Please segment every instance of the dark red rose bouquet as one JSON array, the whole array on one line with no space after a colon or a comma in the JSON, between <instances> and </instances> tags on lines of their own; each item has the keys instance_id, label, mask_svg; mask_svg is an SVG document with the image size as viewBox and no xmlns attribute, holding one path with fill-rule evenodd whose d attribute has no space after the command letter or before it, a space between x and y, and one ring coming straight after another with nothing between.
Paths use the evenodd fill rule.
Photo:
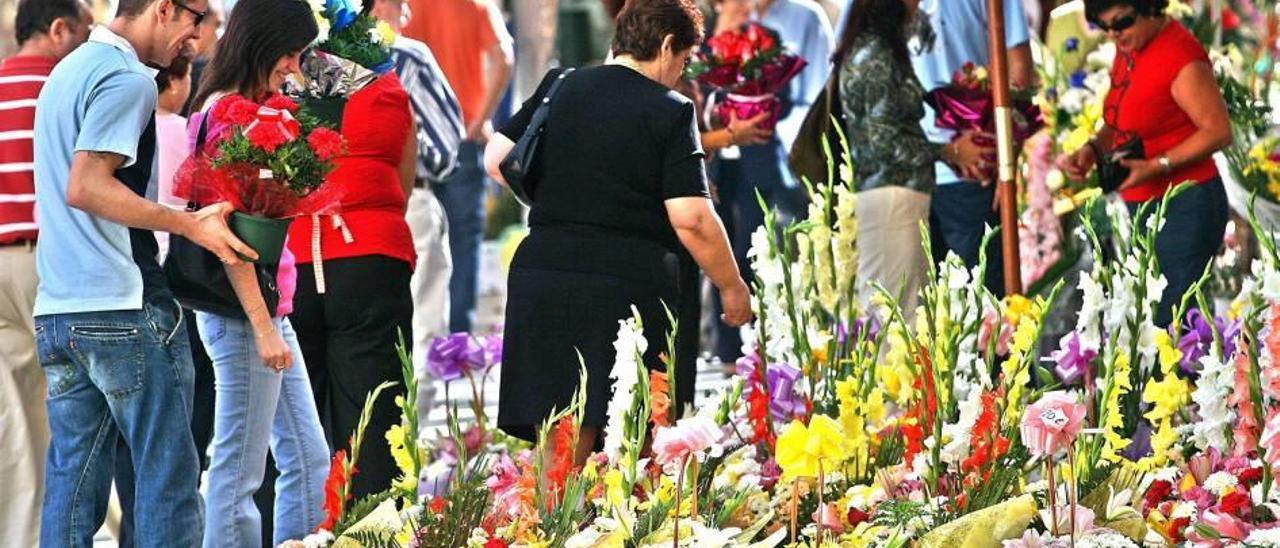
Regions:
<instances>
[{"instance_id":1,"label":"dark red rose bouquet","mask_svg":"<svg viewBox=\"0 0 1280 548\"><path fill-rule=\"evenodd\" d=\"M325 183L327 177L336 167L336 161L345 151L345 143L340 133L317 122L303 122L294 117L300 105L283 95L274 95L259 104L238 95L220 99L206 116L205 130L217 129L218 139L213 138L187 160L174 176L174 195L199 205L228 201L236 211L231 220L232 230L263 256L278 257L290 219L294 217L327 212L337 206L341 197L336 186Z\"/></svg>"},{"instance_id":2,"label":"dark red rose bouquet","mask_svg":"<svg viewBox=\"0 0 1280 548\"><path fill-rule=\"evenodd\" d=\"M717 113L725 122L733 115L740 119L750 118L762 112L771 113L760 125L765 129L772 129L776 123L781 106L776 94L807 65L804 59L786 50L777 33L756 22L750 22L737 29L722 32L708 39L689 66L687 74L701 83L724 91L727 97L715 106Z\"/></svg>"}]
</instances>

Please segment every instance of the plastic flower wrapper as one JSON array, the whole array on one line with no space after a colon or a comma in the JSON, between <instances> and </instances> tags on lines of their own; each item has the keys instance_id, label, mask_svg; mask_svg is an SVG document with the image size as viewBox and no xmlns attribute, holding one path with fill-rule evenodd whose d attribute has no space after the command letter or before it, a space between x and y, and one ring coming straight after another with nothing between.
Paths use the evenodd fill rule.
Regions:
<instances>
[{"instance_id":1,"label":"plastic flower wrapper","mask_svg":"<svg viewBox=\"0 0 1280 548\"><path fill-rule=\"evenodd\" d=\"M775 95L806 66L807 62L802 58L786 50L776 32L756 22L749 22L739 28L724 31L708 39L689 67L688 75L703 84L725 91L729 96L716 105L716 113L726 122L734 115L739 119L748 119L766 111L771 115L759 124L762 129L772 129L777 121L782 104Z\"/></svg>"},{"instance_id":2,"label":"plastic flower wrapper","mask_svg":"<svg viewBox=\"0 0 1280 548\"><path fill-rule=\"evenodd\" d=\"M995 133L996 128L994 99L986 69L968 62L963 68L954 75L951 84L927 93L925 100L936 111L935 126L953 131L959 134L970 130ZM1018 145L1033 135L1045 125L1040 107L1032 102L1030 95L1014 90L1011 107L1012 134L1017 149Z\"/></svg>"},{"instance_id":3,"label":"plastic flower wrapper","mask_svg":"<svg viewBox=\"0 0 1280 548\"><path fill-rule=\"evenodd\" d=\"M334 127L341 127L346 102L352 95L377 79L379 74L354 61L313 49L302 60L300 73L286 80L286 94L298 101L303 107L304 116L311 116Z\"/></svg>"},{"instance_id":4,"label":"plastic flower wrapper","mask_svg":"<svg viewBox=\"0 0 1280 548\"><path fill-rule=\"evenodd\" d=\"M1002 541L1020 538L1036 515L1037 508L1034 498L1030 495L1023 495L1004 502L972 513L933 529L922 537L919 544L921 548L983 548L1002 545Z\"/></svg>"},{"instance_id":5,"label":"plastic flower wrapper","mask_svg":"<svg viewBox=\"0 0 1280 548\"><path fill-rule=\"evenodd\" d=\"M344 151L345 143L340 134L326 127L302 123L293 117L299 106L285 96L275 95L260 104L238 96L229 96L219 100L203 121L208 139L204 149L190 156L180 167L174 178L174 195L200 205L227 201L238 211L264 217L280 219L326 212L336 208L342 198L341 191L336 185L325 184L326 178L336 167L336 161Z\"/></svg>"}]
</instances>

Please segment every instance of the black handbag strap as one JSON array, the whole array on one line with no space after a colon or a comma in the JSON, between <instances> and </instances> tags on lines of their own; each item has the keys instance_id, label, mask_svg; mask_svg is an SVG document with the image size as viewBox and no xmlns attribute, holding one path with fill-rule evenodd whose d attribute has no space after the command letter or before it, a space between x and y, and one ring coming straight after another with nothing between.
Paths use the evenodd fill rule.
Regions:
<instances>
[{"instance_id":1,"label":"black handbag strap","mask_svg":"<svg viewBox=\"0 0 1280 548\"><path fill-rule=\"evenodd\" d=\"M551 102L568 75L573 72L575 68L570 67L559 74L546 93L532 116L529 123L524 132L524 136L531 136L541 131L549 115L549 111Z\"/></svg>"}]
</instances>

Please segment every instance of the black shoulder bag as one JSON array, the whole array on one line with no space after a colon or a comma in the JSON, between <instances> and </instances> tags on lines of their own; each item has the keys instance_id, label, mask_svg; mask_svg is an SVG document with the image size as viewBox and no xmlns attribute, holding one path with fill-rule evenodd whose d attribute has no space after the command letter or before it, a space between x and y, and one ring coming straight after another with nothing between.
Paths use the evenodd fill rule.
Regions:
<instances>
[{"instance_id":1,"label":"black shoulder bag","mask_svg":"<svg viewBox=\"0 0 1280 548\"><path fill-rule=\"evenodd\" d=\"M500 164L499 169L508 186L519 201L526 206L533 206L537 182L536 169L540 143L552 100L569 73L573 72L575 68L569 68L558 75L537 107L523 133L510 151Z\"/></svg>"},{"instance_id":2,"label":"black shoulder bag","mask_svg":"<svg viewBox=\"0 0 1280 548\"><path fill-rule=\"evenodd\" d=\"M842 148L841 136L845 117L840 97L839 80L840 65L834 65L826 82L803 121L795 141L788 156L788 164L796 178L807 179L815 185L827 183L829 161L824 143L835 157L830 160L832 164L839 166L839 155Z\"/></svg>"},{"instance_id":3,"label":"black shoulder bag","mask_svg":"<svg viewBox=\"0 0 1280 548\"><path fill-rule=\"evenodd\" d=\"M172 234L170 238L169 251L164 263L164 269L170 290L183 307L227 317L246 319L248 318L230 281L223 263L211 252L180 235ZM258 283L269 314L274 316L280 297L275 278L278 265L254 263ZM194 154L198 154L205 147L207 114L201 120ZM187 210L194 211L198 209L197 203L189 203Z\"/></svg>"}]
</instances>

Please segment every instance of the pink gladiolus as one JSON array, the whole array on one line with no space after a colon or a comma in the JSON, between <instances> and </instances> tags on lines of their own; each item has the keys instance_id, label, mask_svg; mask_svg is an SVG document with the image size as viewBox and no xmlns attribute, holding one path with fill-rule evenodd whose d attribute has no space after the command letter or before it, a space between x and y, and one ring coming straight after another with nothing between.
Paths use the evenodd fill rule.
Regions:
<instances>
[{"instance_id":1,"label":"pink gladiolus","mask_svg":"<svg viewBox=\"0 0 1280 548\"><path fill-rule=\"evenodd\" d=\"M1043 457L1050 456L1069 447L1080 431L1086 412L1085 406L1077 402L1073 395L1059 391L1046 393L1041 399L1027 408L1021 426L1022 441L1034 456Z\"/></svg>"},{"instance_id":2,"label":"pink gladiolus","mask_svg":"<svg viewBox=\"0 0 1280 548\"><path fill-rule=\"evenodd\" d=\"M1274 469L1280 462L1280 411L1275 411L1268 419L1263 429L1259 440L1259 444L1264 453L1263 455L1268 464Z\"/></svg>"},{"instance_id":3,"label":"pink gladiolus","mask_svg":"<svg viewBox=\"0 0 1280 548\"><path fill-rule=\"evenodd\" d=\"M1207 510L1202 514L1200 523L1218 533L1223 538L1216 542L1206 539L1200 539L1198 534L1192 534L1189 538L1194 546L1226 546L1234 543L1224 542L1229 540L1242 541L1249 535L1252 528L1249 524L1231 515L1213 510Z\"/></svg>"},{"instance_id":4,"label":"pink gladiolus","mask_svg":"<svg viewBox=\"0 0 1280 548\"><path fill-rule=\"evenodd\" d=\"M722 437L722 431L711 418L701 416L697 416L679 420L673 427L658 427L653 440L654 461L662 465L682 465L690 455L700 459L703 453L712 448Z\"/></svg>"}]
</instances>

